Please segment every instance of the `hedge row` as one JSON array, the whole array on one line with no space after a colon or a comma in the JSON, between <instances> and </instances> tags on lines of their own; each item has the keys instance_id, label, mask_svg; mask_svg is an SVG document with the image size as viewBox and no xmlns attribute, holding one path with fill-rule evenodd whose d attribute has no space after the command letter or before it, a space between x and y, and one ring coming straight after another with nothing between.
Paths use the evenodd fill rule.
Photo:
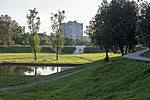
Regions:
<instances>
[{"instance_id":1,"label":"hedge row","mask_svg":"<svg viewBox=\"0 0 150 100\"><path fill-rule=\"evenodd\" d=\"M31 53L32 51L31 52L31 47L29 46L0 46L0 53ZM97 47L93 47L89 46L85 48L84 51L86 53L100 53L104 51L102 50L101 50ZM65 46L62 50L62 53L67 54L71 54L75 51L75 47L70 47L72 46L68 47L70 46L66 47ZM54 53L54 50L52 49L48 46L43 46L41 52L42 53Z\"/></svg>"}]
</instances>

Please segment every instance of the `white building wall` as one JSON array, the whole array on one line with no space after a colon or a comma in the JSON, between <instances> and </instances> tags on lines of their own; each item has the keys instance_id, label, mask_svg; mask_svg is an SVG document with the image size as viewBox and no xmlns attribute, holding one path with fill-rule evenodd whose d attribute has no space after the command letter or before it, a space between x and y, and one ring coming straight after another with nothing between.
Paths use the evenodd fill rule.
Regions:
<instances>
[{"instance_id":1,"label":"white building wall","mask_svg":"<svg viewBox=\"0 0 150 100\"><path fill-rule=\"evenodd\" d=\"M83 35L83 24L82 23L78 23L75 21L71 22L73 21L69 21L69 22L64 24L64 36L65 36L75 39L81 39Z\"/></svg>"}]
</instances>

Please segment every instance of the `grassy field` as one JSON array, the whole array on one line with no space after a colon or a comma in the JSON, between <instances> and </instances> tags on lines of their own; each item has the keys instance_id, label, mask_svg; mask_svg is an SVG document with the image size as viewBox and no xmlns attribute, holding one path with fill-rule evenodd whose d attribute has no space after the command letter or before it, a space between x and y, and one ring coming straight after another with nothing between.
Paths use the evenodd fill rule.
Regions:
<instances>
[{"instance_id":1,"label":"grassy field","mask_svg":"<svg viewBox=\"0 0 150 100\"><path fill-rule=\"evenodd\" d=\"M50 53L52 54L48 53L38 53L37 56L38 56L37 63L59 63L74 64L80 64L93 62L100 59L104 59L105 57L105 53L95 53L89 54L91 53L87 54L63 54L59 55L59 59L58 61L54 60L57 58L55 56L57 55ZM0 53L0 62L25 62L23 63L27 62L30 63L34 62L34 57L32 53ZM110 53L110 57L114 56L116 56L112 54L114 53ZM115 55L118 56L118 54Z\"/></svg>"},{"instance_id":2,"label":"grassy field","mask_svg":"<svg viewBox=\"0 0 150 100\"><path fill-rule=\"evenodd\" d=\"M149 100L150 98L150 63L142 62L138 61L130 60L120 57L114 57L113 59L112 57L110 62L104 62L103 60L99 60L99 61L84 65L84 67L90 67L90 69L80 73L61 79L51 83L45 83L35 87L24 89L14 91L0 92L0 100L12 100L12 98L15 98L15 100L35 100L33 99L40 100Z\"/></svg>"}]
</instances>

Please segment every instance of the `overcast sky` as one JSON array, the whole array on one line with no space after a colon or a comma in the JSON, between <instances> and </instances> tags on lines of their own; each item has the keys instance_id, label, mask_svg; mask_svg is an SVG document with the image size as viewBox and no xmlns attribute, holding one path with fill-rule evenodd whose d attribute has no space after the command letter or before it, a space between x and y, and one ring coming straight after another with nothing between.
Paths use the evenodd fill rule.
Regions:
<instances>
[{"instance_id":1,"label":"overcast sky","mask_svg":"<svg viewBox=\"0 0 150 100\"><path fill-rule=\"evenodd\" d=\"M78 20L76 22L83 23L84 27L84 31L85 30L85 26L88 25L89 22L96 13L99 5L100 5L101 1L102 0L0 0L0 15L5 14L6 14L12 17L12 19L17 21L21 26L25 26L26 28L26 32L28 31L26 14L29 14L29 9L37 8L38 13L39 11L38 15L41 19L41 24L39 33L40 32L44 32L45 30L47 34L50 34L51 29L50 20L51 12L56 13L58 9L63 10L65 10L66 14L65 13L66 17L65 22L70 21Z\"/></svg>"}]
</instances>

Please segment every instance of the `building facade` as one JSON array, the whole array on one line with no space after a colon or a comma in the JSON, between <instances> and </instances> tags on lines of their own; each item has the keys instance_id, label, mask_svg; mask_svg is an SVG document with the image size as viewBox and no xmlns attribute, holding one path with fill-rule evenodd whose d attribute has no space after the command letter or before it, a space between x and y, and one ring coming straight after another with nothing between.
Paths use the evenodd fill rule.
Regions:
<instances>
[{"instance_id":1,"label":"building facade","mask_svg":"<svg viewBox=\"0 0 150 100\"><path fill-rule=\"evenodd\" d=\"M64 24L64 37L69 37L73 39L81 39L83 36L83 23L79 23L75 21L70 21Z\"/></svg>"}]
</instances>

